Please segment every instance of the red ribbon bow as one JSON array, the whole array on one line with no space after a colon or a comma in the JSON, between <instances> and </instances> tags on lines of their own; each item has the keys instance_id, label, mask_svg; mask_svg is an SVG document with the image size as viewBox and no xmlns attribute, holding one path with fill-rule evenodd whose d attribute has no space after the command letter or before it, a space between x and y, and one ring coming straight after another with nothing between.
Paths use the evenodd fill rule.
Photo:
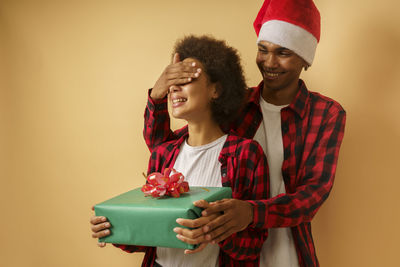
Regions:
<instances>
[{"instance_id":1,"label":"red ribbon bow","mask_svg":"<svg viewBox=\"0 0 400 267\"><path fill-rule=\"evenodd\" d=\"M189 191L189 187L188 183L184 180L184 176L179 172L172 168L167 168L164 170L164 174L157 172L151 173L147 178L147 184L143 185L141 191L147 196L157 197L161 197L165 195L175 197L175 198L180 197L180 194L184 193Z\"/></svg>"}]
</instances>

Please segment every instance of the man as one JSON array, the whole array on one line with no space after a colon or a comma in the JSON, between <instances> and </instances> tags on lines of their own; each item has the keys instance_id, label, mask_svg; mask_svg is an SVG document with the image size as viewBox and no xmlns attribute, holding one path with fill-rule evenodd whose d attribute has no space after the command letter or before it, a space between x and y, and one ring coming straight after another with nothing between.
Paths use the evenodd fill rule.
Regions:
<instances>
[{"instance_id":1,"label":"man","mask_svg":"<svg viewBox=\"0 0 400 267\"><path fill-rule=\"evenodd\" d=\"M258 141L266 154L270 171L270 198L265 200L247 201L228 199L209 204L201 201L195 204L205 208L203 215L222 213L218 218L205 225L196 220L177 220L181 225L197 229L191 230L180 228L176 230L180 239L188 243L219 242L234 233L249 227L268 229L269 235L262 248L261 266L319 266L312 237L310 222L329 194L333 184L340 145L343 138L346 113L339 104L333 100L314 92L309 91L303 81L299 79L301 71L311 66L320 34L320 15L312 0L266 0L253 23L258 36L258 51L256 61L264 80L256 87L249 89L246 104L240 116L231 127L237 134ZM179 131L171 132L165 97L170 85L190 82L202 74L196 67L179 62L175 58L174 63L168 66L158 82L150 93L148 105L146 109L144 135L150 150L157 144L183 132Z\"/></svg>"}]
</instances>

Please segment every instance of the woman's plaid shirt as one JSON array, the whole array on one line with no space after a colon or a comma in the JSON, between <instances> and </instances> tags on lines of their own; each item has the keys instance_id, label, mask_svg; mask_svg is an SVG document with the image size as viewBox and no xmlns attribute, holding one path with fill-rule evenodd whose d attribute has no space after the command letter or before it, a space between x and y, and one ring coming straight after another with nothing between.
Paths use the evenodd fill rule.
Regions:
<instances>
[{"instance_id":1,"label":"woman's plaid shirt","mask_svg":"<svg viewBox=\"0 0 400 267\"><path fill-rule=\"evenodd\" d=\"M254 216L252 226L264 229L275 227L291 227L299 259L300 266L319 266L315 251L311 230L311 220L330 193L334 180L340 146L343 139L346 115L342 107L335 101L317 93L308 91L303 81L299 80L299 92L290 105L281 111L281 122L284 151L284 161L282 167L282 172L287 194L279 195L269 199L250 201L254 206ZM171 133L166 99L156 102L149 98L145 113L144 137L150 150L159 143L164 142L181 134L180 130ZM259 103L263 82L258 87L250 88L248 92L248 99L246 105L232 128L238 135L248 138L253 138L263 118Z\"/></svg>"},{"instance_id":2,"label":"woman's plaid shirt","mask_svg":"<svg viewBox=\"0 0 400 267\"><path fill-rule=\"evenodd\" d=\"M218 160L221 164L221 178L223 187L232 187L232 194L233 198L246 200L255 199L267 199L269 192L269 188L267 162L261 146L256 142L250 139L246 139L233 135L229 134L220 153ZM263 229L259 228L248 227L247 229L232 235L222 242L218 243L220 247L219 260L219 266L259 266L259 257L262 246L267 236L267 231ZM181 135L178 139L162 143L153 149L149 162L148 173L157 172L161 172L166 168L173 167L180 150L181 145L187 137L187 126L181 129ZM156 248L121 245L115 245L128 252L135 252L139 251L146 252L142 266L153 266L156 255Z\"/></svg>"}]
</instances>

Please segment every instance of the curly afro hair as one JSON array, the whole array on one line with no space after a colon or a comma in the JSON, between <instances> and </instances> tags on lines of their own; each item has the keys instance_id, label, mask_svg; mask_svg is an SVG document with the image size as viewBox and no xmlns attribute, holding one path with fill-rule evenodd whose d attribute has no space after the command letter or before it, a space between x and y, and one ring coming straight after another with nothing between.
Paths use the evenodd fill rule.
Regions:
<instances>
[{"instance_id":1,"label":"curly afro hair","mask_svg":"<svg viewBox=\"0 0 400 267\"><path fill-rule=\"evenodd\" d=\"M211 110L213 118L216 122L222 126L228 125L235 117L240 109L243 102L247 86L245 80L239 56L237 50L227 45L225 41L216 39L210 36L199 36L189 35L180 40L175 44L174 53L178 53L181 61L187 58L196 59L202 63L204 67L204 71L208 76L210 82L215 83L219 97L211 101Z\"/></svg>"}]
</instances>

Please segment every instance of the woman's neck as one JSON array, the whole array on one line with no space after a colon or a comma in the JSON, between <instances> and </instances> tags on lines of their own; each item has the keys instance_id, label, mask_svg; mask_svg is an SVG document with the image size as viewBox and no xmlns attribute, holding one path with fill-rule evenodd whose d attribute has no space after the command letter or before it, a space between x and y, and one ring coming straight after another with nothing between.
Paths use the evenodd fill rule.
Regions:
<instances>
[{"instance_id":1,"label":"woman's neck","mask_svg":"<svg viewBox=\"0 0 400 267\"><path fill-rule=\"evenodd\" d=\"M188 122L188 139L187 141L190 146L199 146L207 144L212 142L223 136L225 134L217 123L212 120L204 120L200 122Z\"/></svg>"}]
</instances>

